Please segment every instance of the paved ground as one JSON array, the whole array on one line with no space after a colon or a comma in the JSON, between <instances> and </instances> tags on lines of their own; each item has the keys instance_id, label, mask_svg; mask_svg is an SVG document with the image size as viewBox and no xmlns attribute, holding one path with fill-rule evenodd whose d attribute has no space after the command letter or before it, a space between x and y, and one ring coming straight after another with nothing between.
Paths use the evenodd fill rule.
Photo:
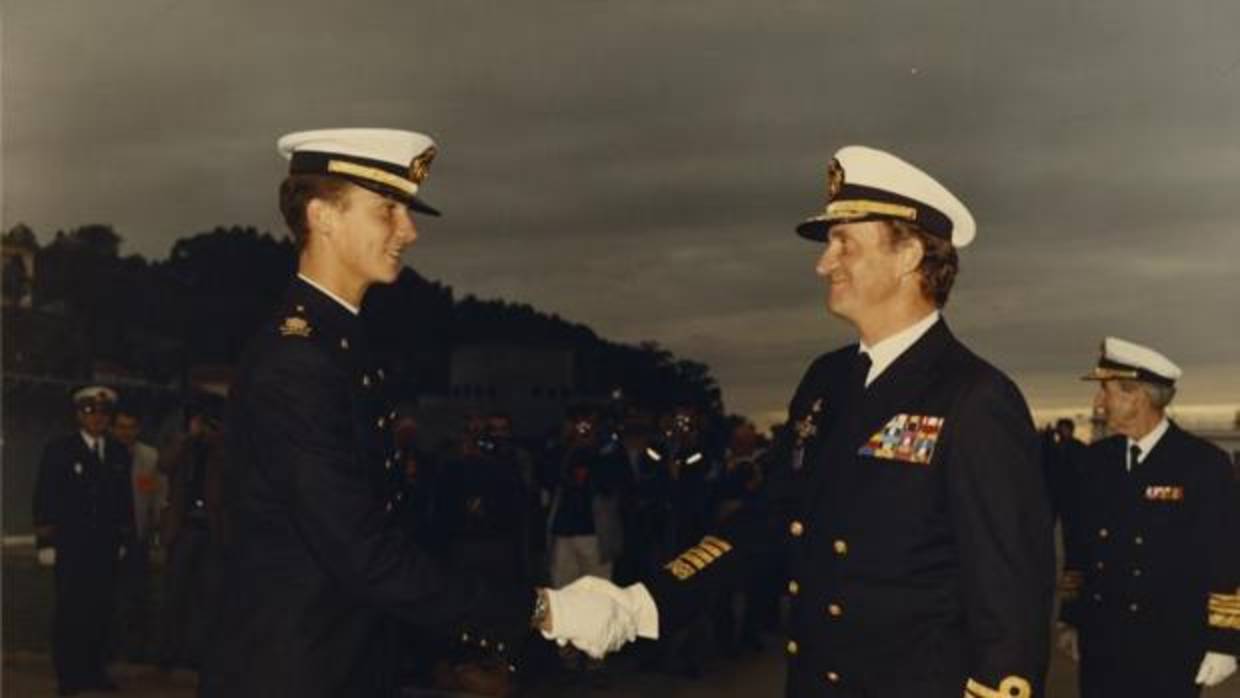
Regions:
<instances>
[{"instance_id":1,"label":"paved ground","mask_svg":"<svg viewBox=\"0 0 1240 698\"><path fill-rule=\"evenodd\" d=\"M707 665L703 678L692 680L641 671L632 652L616 658L602 674L581 682L560 675L527 690L522 695L564 698L587 695L593 698L631 698L655 696L671 698L732 698L782 695L784 668L781 643L773 637L767 641L768 650L731 661L716 660ZM9 550L3 558L3 669L0 675L0 695L4 698L42 698L55 696L55 682L47 653L51 579L50 572L34 565L29 553ZM163 672L145 664L116 664L111 667L112 675L122 689L121 694L82 694L83 698L118 695L140 698L193 698L197 677L189 671ZM1073 664L1057 654L1051 666L1048 698L1077 698ZM1204 692L1202 698L1240 698L1240 677L1234 677L1218 689ZM419 698L435 695L422 693Z\"/></svg>"}]
</instances>

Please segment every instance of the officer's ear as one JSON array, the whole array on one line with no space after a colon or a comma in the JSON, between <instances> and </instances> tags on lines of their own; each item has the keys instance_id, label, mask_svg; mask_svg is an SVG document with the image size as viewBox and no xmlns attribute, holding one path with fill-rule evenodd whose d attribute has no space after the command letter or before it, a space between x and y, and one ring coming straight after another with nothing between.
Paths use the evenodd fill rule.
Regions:
<instances>
[{"instance_id":1,"label":"officer's ear","mask_svg":"<svg viewBox=\"0 0 1240 698\"><path fill-rule=\"evenodd\" d=\"M330 200L315 197L308 202L306 219L311 237L318 233L330 238L338 224L340 212L338 206Z\"/></svg>"},{"instance_id":2,"label":"officer's ear","mask_svg":"<svg viewBox=\"0 0 1240 698\"><path fill-rule=\"evenodd\" d=\"M925 255L924 242L916 235L904 235L895 237L895 251L897 259L897 269L900 276L904 276L919 273L920 266ZM895 230L889 230L888 235L896 236Z\"/></svg>"}]
</instances>

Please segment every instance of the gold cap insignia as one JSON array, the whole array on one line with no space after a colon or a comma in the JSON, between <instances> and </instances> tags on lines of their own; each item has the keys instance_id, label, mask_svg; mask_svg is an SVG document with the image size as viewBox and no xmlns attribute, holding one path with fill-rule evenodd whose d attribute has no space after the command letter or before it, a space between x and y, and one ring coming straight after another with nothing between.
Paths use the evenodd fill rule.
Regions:
<instances>
[{"instance_id":1,"label":"gold cap insignia","mask_svg":"<svg viewBox=\"0 0 1240 698\"><path fill-rule=\"evenodd\" d=\"M308 337L311 332L311 327L305 319L300 317L290 316L285 319L279 329L282 336L291 336Z\"/></svg>"},{"instance_id":2,"label":"gold cap insignia","mask_svg":"<svg viewBox=\"0 0 1240 698\"><path fill-rule=\"evenodd\" d=\"M833 158L828 167L827 182L827 195L828 201L833 200L839 193L845 181L845 173L837 158Z\"/></svg>"},{"instance_id":3,"label":"gold cap insignia","mask_svg":"<svg viewBox=\"0 0 1240 698\"><path fill-rule=\"evenodd\" d=\"M421 185L428 175L430 166L437 154L437 147L431 146L414 158L409 167L409 179L417 185Z\"/></svg>"}]
</instances>

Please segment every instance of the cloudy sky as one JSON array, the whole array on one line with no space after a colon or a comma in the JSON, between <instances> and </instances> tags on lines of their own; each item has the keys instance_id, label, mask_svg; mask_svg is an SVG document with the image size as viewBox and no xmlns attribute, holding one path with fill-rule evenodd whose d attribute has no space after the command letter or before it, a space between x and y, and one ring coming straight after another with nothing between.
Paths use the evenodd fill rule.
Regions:
<instances>
[{"instance_id":1,"label":"cloudy sky","mask_svg":"<svg viewBox=\"0 0 1240 698\"><path fill-rule=\"evenodd\" d=\"M847 327L827 316L813 268L819 248L794 236L792 226L821 206L825 166L835 148L857 142L894 151L937 175L972 207L980 236L962 255L962 274L947 313L957 335L1018 379L1035 408L1084 405L1089 388L1073 379L1094 360L1099 336L1110 333L1158 346L1187 369L1180 400L1187 403L1240 403L1240 224L1234 211L1240 193L1240 5L1231 0L1179 4L1150 0L1053 0L1005 4L979 0L622 2L340 1L6 0L0 10L0 81L4 228L23 220L41 234L90 222L113 223L126 239L125 251L163 258L177 237L225 223L281 230L273 195L284 168L273 147L280 133L307 128L374 125L425 130L441 143L425 194L447 217L424 222L408 263L464 293L528 302L624 341L653 340L714 367L729 409L761 417L779 413L809 359L852 338Z\"/></svg>"}]
</instances>

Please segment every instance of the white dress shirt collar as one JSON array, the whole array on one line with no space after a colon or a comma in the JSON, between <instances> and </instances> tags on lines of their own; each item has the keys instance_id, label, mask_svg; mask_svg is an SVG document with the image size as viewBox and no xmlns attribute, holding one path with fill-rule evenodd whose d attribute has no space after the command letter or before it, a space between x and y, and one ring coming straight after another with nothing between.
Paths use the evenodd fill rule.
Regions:
<instances>
[{"instance_id":1,"label":"white dress shirt collar","mask_svg":"<svg viewBox=\"0 0 1240 698\"><path fill-rule=\"evenodd\" d=\"M940 318L939 310L934 310L922 319L902 330L880 341L870 348L864 342L860 342L859 351L869 355L871 364L866 381L867 387L875 380L901 355L920 339Z\"/></svg>"},{"instance_id":2,"label":"white dress shirt collar","mask_svg":"<svg viewBox=\"0 0 1240 698\"><path fill-rule=\"evenodd\" d=\"M1140 448L1140 453L1136 462L1142 463L1169 429L1169 420L1164 416L1156 426L1147 434L1139 440L1133 440L1130 436L1128 440L1129 451L1134 444Z\"/></svg>"},{"instance_id":3,"label":"white dress shirt collar","mask_svg":"<svg viewBox=\"0 0 1240 698\"><path fill-rule=\"evenodd\" d=\"M359 315L360 309L346 301L334 293L307 276L299 272L297 276L303 281L330 298L342 306L355 316Z\"/></svg>"},{"instance_id":4,"label":"white dress shirt collar","mask_svg":"<svg viewBox=\"0 0 1240 698\"><path fill-rule=\"evenodd\" d=\"M79 432L89 451L95 454L100 454L104 446L102 445L104 441L102 437L93 437L84 430L80 430Z\"/></svg>"}]
</instances>

